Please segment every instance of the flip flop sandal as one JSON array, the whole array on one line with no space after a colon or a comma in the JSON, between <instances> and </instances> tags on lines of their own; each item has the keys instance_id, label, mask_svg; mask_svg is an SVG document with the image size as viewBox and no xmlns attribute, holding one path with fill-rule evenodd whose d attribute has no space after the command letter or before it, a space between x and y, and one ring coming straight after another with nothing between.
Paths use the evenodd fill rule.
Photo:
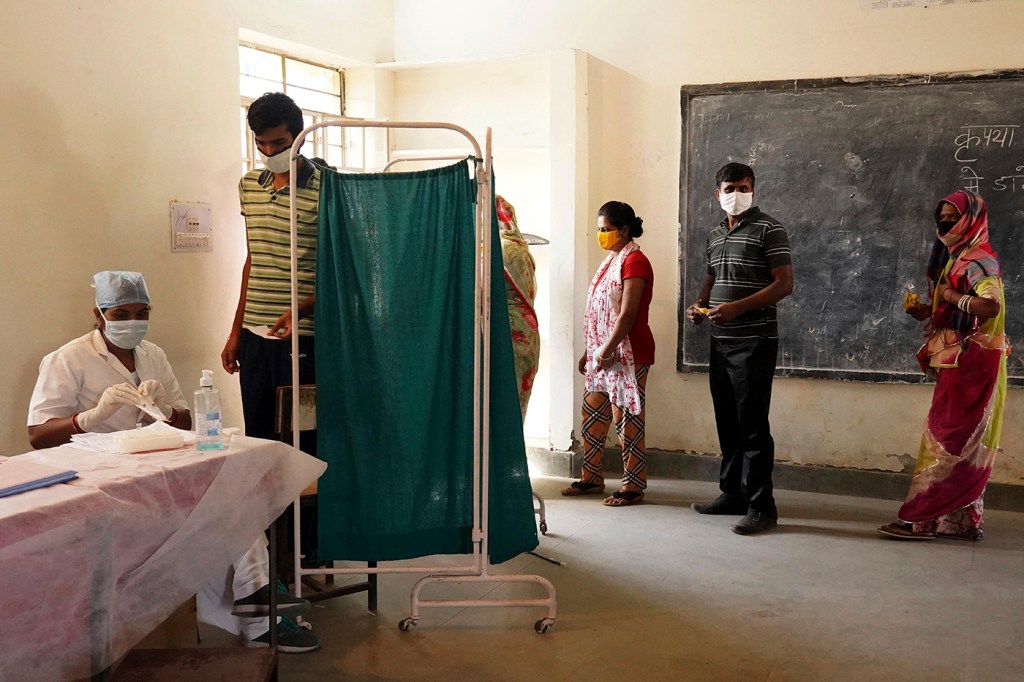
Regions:
<instances>
[{"instance_id":1,"label":"flip flop sandal","mask_svg":"<svg viewBox=\"0 0 1024 682\"><path fill-rule=\"evenodd\" d=\"M644 497L644 493L639 491L617 491L603 501L604 505L613 507L628 506L641 503Z\"/></svg>"},{"instance_id":2,"label":"flip flop sandal","mask_svg":"<svg viewBox=\"0 0 1024 682\"><path fill-rule=\"evenodd\" d=\"M581 481L574 481L571 485L560 492L564 496L578 496L590 494L603 494L605 489L605 483L588 483Z\"/></svg>"},{"instance_id":3,"label":"flip flop sandal","mask_svg":"<svg viewBox=\"0 0 1024 682\"><path fill-rule=\"evenodd\" d=\"M893 538L911 540L932 540L936 538L936 533L915 532L910 528L899 523L894 522L878 527L877 529L879 533Z\"/></svg>"}]
</instances>

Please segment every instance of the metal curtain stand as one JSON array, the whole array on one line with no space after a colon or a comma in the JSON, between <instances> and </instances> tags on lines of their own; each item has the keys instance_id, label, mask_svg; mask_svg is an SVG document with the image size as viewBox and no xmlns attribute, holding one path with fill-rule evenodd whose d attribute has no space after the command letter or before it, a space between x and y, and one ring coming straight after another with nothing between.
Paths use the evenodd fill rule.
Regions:
<instances>
[{"instance_id":1,"label":"metal curtain stand","mask_svg":"<svg viewBox=\"0 0 1024 682\"><path fill-rule=\"evenodd\" d=\"M295 556L296 595L301 597L301 577L305 575L322 575L400 573L427 573L413 587L410 595L411 615L398 623L403 632L418 623L421 607L502 607L523 606L546 607L547 615L534 623L535 632L544 634L555 622L557 598L553 584L541 575L490 574L488 561L489 441L490 368L491 198L492 177L491 130L487 128L484 154L477 140L465 129L450 123L436 122L344 121L324 121L304 128L295 139L291 150L289 184L291 242L291 312L293 320L298 320L297 253L296 161L305 139L310 132L322 127L449 130L463 135L471 144L475 157L484 160L476 165L477 192L475 230L478 259L475 274L474 374L473 497L472 564L467 566L335 568L302 569L299 552ZM536 583L546 589L548 597L541 599L421 599L420 592L430 583ZM291 343L293 395L298 395L298 334L292 334ZM301 505L298 498L295 502L294 524L296 536L300 534ZM292 424L299 423L299 401L292 400ZM298 430L293 430L294 445L298 447Z\"/></svg>"},{"instance_id":2,"label":"metal curtain stand","mask_svg":"<svg viewBox=\"0 0 1024 682\"><path fill-rule=\"evenodd\" d=\"M462 160L466 155L445 155L443 156L396 156L390 160L384 167L382 172L386 172L396 164L404 162L443 161ZM548 528L546 520L546 510L544 501L537 492L531 489L532 496L537 505L535 506L534 511L538 518L540 532L544 535L548 533ZM505 268L505 275L510 278L509 272ZM548 243L546 239L539 243ZM528 237L524 233L523 237ZM537 239L543 239L538 236Z\"/></svg>"}]
</instances>

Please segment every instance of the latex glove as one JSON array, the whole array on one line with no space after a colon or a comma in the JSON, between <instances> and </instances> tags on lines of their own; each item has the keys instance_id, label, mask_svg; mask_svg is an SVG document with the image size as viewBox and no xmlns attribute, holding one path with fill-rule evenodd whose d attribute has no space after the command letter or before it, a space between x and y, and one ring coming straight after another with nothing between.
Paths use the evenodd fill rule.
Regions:
<instances>
[{"instance_id":1,"label":"latex glove","mask_svg":"<svg viewBox=\"0 0 1024 682\"><path fill-rule=\"evenodd\" d=\"M138 392L143 398L148 399L153 402L158 409L163 413L165 417L169 417L173 414L172 407L166 402L166 391L160 382L156 380L151 379L142 382L138 388Z\"/></svg>"},{"instance_id":2,"label":"latex glove","mask_svg":"<svg viewBox=\"0 0 1024 682\"><path fill-rule=\"evenodd\" d=\"M136 406L142 399L137 389L129 383L122 383L108 387L101 396L96 407L78 414L76 421L79 427L84 431L92 431L94 427L108 419L125 406Z\"/></svg>"}]
</instances>

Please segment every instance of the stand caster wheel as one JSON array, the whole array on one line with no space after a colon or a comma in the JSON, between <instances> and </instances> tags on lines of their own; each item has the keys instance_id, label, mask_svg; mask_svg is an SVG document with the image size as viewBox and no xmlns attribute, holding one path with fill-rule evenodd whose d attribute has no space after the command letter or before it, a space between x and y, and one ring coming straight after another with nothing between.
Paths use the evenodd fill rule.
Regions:
<instances>
[{"instance_id":1,"label":"stand caster wheel","mask_svg":"<svg viewBox=\"0 0 1024 682\"><path fill-rule=\"evenodd\" d=\"M409 630L412 626L416 624L416 619L409 617L408 618L401 620L398 625L399 630L404 632Z\"/></svg>"},{"instance_id":2,"label":"stand caster wheel","mask_svg":"<svg viewBox=\"0 0 1024 682\"><path fill-rule=\"evenodd\" d=\"M544 618L535 622L534 627L535 631L539 634L545 634L552 627L554 623L554 619L550 618Z\"/></svg>"},{"instance_id":3,"label":"stand caster wheel","mask_svg":"<svg viewBox=\"0 0 1024 682\"><path fill-rule=\"evenodd\" d=\"M548 527L546 523L546 522L541 521L539 525L539 529L542 535L546 535L548 530Z\"/></svg>"}]
</instances>

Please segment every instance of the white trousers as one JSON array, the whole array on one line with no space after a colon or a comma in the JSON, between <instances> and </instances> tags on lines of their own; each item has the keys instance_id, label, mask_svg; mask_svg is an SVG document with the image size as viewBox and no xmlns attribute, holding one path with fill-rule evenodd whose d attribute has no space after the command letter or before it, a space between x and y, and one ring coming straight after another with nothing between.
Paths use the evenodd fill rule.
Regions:
<instances>
[{"instance_id":1,"label":"white trousers","mask_svg":"<svg viewBox=\"0 0 1024 682\"><path fill-rule=\"evenodd\" d=\"M245 554L232 565L222 578L211 580L204 585L197 595L198 618L201 622L221 628L232 634L241 634L250 641L269 631L269 618L239 618L231 613L235 601L251 595L269 583L269 557L265 537L261 534L260 538L253 544Z\"/></svg>"}]
</instances>

